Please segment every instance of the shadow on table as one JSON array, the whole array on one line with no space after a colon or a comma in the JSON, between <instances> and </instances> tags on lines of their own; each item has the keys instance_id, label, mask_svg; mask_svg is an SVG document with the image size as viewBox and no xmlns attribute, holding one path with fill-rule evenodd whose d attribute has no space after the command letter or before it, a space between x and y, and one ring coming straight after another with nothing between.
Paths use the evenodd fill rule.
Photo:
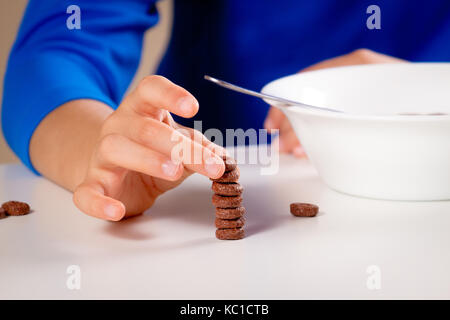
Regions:
<instances>
[{"instance_id":1,"label":"shadow on table","mask_svg":"<svg viewBox=\"0 0 450 320\"><path fill-rule=\"evenodd\" d=\"M198 224L214 226L214 208L211 203L212 192L207 188L194 188L189 189L189 193L183 192L187 190L181 187L159 197L154 206L141 215L133 217L117 222L111 223L106 226L106 232L115 237L131 240L147 240L152 239L151 228L142 228L142 225L150 223L157 220L180 220L184 223L191 224Z\"/></svg>"},{"instance_id":2,"label":"shadow on table","mask_svg":"<svg viewBox=\"0 0 450 320\"><path fill-rule=\"evenodd\" d=\"M148 240L152 238L151 230L147 229L143 233L142 228L138 227L145 223L152 218L145 215L140 215L117 222L111 222L106 225L105 231L112 236L128 240L137 240L135 241L144 240Z\"/></svg>"},{"instance_id":3,"label":"shadow on table","mask_svg":"<svg viewBox=\"0 0 450 320\"><path fill-rule=\"evenodd\" d=\"M183 223L196 225L200 224L209 227L214 231L214 215L215 209L211 202L212 193L210 189L197 186L192 186L187 193L185 188L178 188L167 193L160 197L152 208L147 211L142 215L124 220L120 222L108 224L106 231L112 236L130 240L147 240L152 238L151 232L151 228L138 228L143 224L150 223L157 220L181 220ZM244 200L243 204L246 208L246 236L247 238L267 231L276 228L281 224L289 221L291 217L289 211L289 199L295 199L299 190L295 191L293 195L288 195L284 189L281 195L275 191L276 186L270 186L270 180L268 184L264 183L256 184L246 188L243 195Z\"/></svg>"}]
</instances>

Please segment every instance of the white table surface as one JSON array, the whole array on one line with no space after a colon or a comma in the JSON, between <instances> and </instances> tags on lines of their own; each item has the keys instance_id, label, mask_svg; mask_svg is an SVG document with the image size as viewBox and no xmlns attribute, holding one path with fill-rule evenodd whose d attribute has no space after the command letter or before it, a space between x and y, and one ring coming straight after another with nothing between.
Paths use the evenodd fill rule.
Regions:
<instances>
[{"instance_id":1,"label":"white table surface","mask_svg":"<svg viewBox=\"0 0 450 320\"><path fill-rule=\"evenodd\" d=\"M20 164L0 165L0 202L15 199L28 202L33 208L32 214L0 220L0 299L21 298L45 298L78 299L83 298L188 299L274 299L359 298L363 299L398 298L450 298L450 202L391 202L358 198L338 193L327 188L308 161L282 156L279 174L271 176L262 176L257 166L241 165L241 182L245 187L244 204L247 209L247 237L240 241L218 241L214 235L214 209L211 203L210 180L198 175L192 176L180 187L162 196L153 207L140 217L117 223L100 221L80 213L73 203L69 192L40 177L35 176ZM321 206L320 214L314 218L297 218L290 215L289 204L296 201L312 202ZM79 265L81 272L81 290L69 290L65 284L69 275L65 272L69 265ZM369 275L366 271L371 264L379 267L381 289L369 290L366 284Z\"/></svg>"}]
</instances>

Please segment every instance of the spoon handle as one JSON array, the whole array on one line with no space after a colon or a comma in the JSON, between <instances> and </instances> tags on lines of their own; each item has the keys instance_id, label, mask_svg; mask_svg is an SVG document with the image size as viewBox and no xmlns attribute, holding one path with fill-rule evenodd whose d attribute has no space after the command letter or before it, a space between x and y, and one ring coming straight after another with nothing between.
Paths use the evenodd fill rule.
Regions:
<instances>
[{"instance_id":1,"label":"spoon handle","mask_svg":"<svg viewBox=\"0 0 450 320\"><path fill-rule=\"evenodd\" d=\"M309 105L299 102L286 99L271 95L258 92L244 88L238 86L212 77L207 75L204 76L205 79L225 88L245 94L263 99L271 100L275 102L273 105L277 107L282 107L284 108L292 106L297 106L310 109L315 109L325 111L336 112L341 113L343 112L333 109L313 106Z\"/></svg>"}]
</instances>

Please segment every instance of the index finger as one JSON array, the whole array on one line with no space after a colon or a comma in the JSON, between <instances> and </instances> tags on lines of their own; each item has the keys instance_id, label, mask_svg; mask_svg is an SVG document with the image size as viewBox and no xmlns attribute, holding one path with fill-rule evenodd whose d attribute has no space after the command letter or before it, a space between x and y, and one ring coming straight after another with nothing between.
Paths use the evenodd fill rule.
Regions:
<instances>
[{"instance_id":1,"label":"index finger","mask_svg":"<svg viewBox=\"0 0 450 320\"><path fill-rule=\"evenodd\" d=\"M193 95L183 88L175 84L162 76L152 75L153 76L148 76L141 80L136 89L134 90L125 98L123 103L139 114L144 115L151 116L158 112L159 109L164 109L170 112L186 118L192 117L198 112L199 106L198 102Z\"/></svg>"}]
</instances>

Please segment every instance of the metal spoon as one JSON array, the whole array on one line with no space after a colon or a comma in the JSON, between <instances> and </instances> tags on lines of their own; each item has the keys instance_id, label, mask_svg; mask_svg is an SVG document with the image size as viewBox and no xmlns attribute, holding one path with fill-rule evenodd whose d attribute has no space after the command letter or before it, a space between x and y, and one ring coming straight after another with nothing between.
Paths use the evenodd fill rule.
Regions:
<instances>
[{"instance_id":1,"label":"metal spoon","mask_svg":"<svg viewBox=\"0 0 450 320\"><path fill-rule=\"evenodd\" d=\"M321 107L313 106L299 102L286 99L271 95L257 92L237 86L232 84L212 77L207 75L203 78L214 83L218 85L229 89L234 91L264 99L270 100L276 102L272 105L279 107L297 106L310 109L314 109L324 111L343 113L343 111Z\"/></svg>"}]
</instances>

